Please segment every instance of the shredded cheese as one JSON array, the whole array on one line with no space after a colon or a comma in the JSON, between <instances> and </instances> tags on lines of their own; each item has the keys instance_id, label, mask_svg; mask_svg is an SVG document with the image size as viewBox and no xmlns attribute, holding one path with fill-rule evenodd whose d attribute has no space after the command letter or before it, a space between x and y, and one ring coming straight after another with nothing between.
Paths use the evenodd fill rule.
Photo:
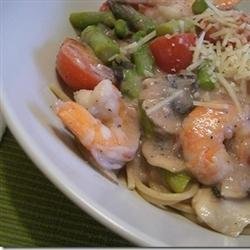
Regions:
<instances>
[{"instance_id":1,"label":"shredded cheese","mask_svg":"<svg viewBox=\"0 0 250 250\"><path fill-rule=\"evenodd\" d=\"M214 11L214 13L221 17L222 15L223 17L223 12L221 11L208 0L204 0L209 8Z\"/></svg>"},{"instance_id":2,"label":"shredded cheese","mask_svg":"<svg viewBox=\"0 0 250 250\"><path fill-rule=\"evenodd\" d=\"M208 43L204 43L200 46L196 46L193 57L193 63L186 69L191 71L196 69L200 64L202 60L207 59L212 61L216 71L222 74L227 79L231 79L236 82L244 79L246 80L250 80L250 44L242 45L240 41L238 40L239 45L237 45L234 47L231 45L225 47L225 42L220 42L219 40L216 44ZM225 40L229 39L228 36L225 36Z\"/></svg>"},{"instance_id":3,"label":"shredded cheese","mask_svg":"<svg viewBox=\"0 0 250 250\"><path fill-rule=\"evenodd\" d=\"M229 95L233 101L238 110L241 115L242 112L242 108L239 100L236 94L234 89L230 84L223 76L222 74L217 74L217 78L225 89L226 89Z\"/></svg>"},{"instance_id":4,"label":"shredded cheese","mask_svg":"<svg viewBox=\"0 0 250 250\"><path fill-rule=\"evenodd\" d=\"M120 50L122 54L132 54L139 48L151 40L155 37L156 37L156 31L154 31L150 33L141 39L137 42L134 42L126 46L121 48Z\"/></svg>"},{"instance_id":5,"label":"shredded cheese","mask_svg":"<svg viewBox=\"0 0 250 250\"><path fill-rule=\"evenodd\" d=\"M149 115L153 113L161 108L165 105L170 103L174 100L180 95L183 93L183 90L178 90L180 91L176 91L174 94L167 98L162 100L162 101L159 102L155 105L148 109L147 110L147 114Z\"/></svg>"},{"instance_id":6,"label":"shredded cheese","mask_svg":"<svg viewBox=\"0 0 250 250\"><path fill-rule=\"evenodd\" d=\"M119 57L119 54L116 54L112 56L108 59L108 62L110 62L114 60L118 57Z\"/></svg>"},{"instance_id":7,"label":"shredded cheese","mask_svg":"<svg viewBox=\"0 0 250 250\"><path fill-rule=\"evenodd\" d=\"M193 101L193 105L196 106L206 107L209 108L223 110L227 110L229 109L229 105L227 104L221 103L207 102Z\"/></svg>"},{"instance_id":8,"label":"shredded cheese","mask_svg":"<svg viewBox=\"0 0 250 250\"><path fill-rule=\"evenodd\" d=\"M247 87L247 82L243 80L242 80L240 84L240 86L241 92L244 98L247 98L248 94Z\"/></svg>"},{"instance_id":9,"label":"shredded cheese","mask_svg":"<svg viewBox=\"0 0 250 250\"><path fill-rule=\"evenodd\" d=\"M202 46L204 39L206 33L203 31L200 36L196 43L195 52L194 50L193 58L193 62L196 62L198 60Z\"/></svg>"}]
</instances>

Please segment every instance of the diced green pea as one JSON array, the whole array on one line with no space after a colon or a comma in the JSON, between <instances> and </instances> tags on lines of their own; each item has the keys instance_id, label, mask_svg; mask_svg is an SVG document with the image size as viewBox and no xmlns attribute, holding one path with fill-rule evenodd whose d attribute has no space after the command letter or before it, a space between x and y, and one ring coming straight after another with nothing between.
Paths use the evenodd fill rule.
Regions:
<instances>
[{"instance_id":1,"label":"diced green pea","mask_svg":"<svg viewBox=\"0 0 250 250\"><path fill-rule=\"evenodd\" d=\"M183 32L194 32L195 30L195 26L192 20L188 19L182 19L178 20L172 19L171 21L164 23L161 24L156 27L156 31L158 36L161 36L167 34L173 34Z\"/></svg>"},{"instance_id":2,"label":"diced green pea","mask_svg":"<svg viewBox=\"0 0 250 250\"><path fill-rule=\"evenodd\" d=\"M205 0L195 0L195 1L192 6L192 10L194 14L200 14L204 12L208 7L207 2L206 4Z\"/></svg>"},{"instance_id":3,"label":"diced green pea","mask_svg":"<svg viewBox=\"0 0 250 250\"><path fill-rule=\"evenodd\" d=\"M163 23L157 26L156 29L157 35L159 36L167 34L173 34L179 32L179 25L178 21L177 21L173 19L173 20L170 21L166 23Z\"/></svg>"},{"instance_id":4,"label":"diced green pea","mask_svg":"<svg viewBox=\"0 0 250 250\"><path fill-rule=\"evenodd\" d=\"M129 33L129 29L127 24L126 21L125 21L121 19L120 19L116 21L114 25L115 29L115 32L118 38L123 38L127 37Z\"/></svg>"},{"instance_id":5,"label":"diced green pea","mask_svg":"<svg viewBox=\"0 0 250 250\"><path fill-rule=\"evenodd\" d=\"M174 173L167 171L165 177L166 175L166 181L168 185L171 189L172 191L176 193L180 193L184 192L191 179L191 177L185 173Z\"/></svg>"}]
</instances>

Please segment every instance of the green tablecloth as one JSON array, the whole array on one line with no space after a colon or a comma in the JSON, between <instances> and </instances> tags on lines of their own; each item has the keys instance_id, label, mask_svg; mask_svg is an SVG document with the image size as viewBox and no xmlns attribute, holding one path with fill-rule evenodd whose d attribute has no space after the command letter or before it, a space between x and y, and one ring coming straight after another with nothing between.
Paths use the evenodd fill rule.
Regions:
<instances>
[{"instance_id":1,"label":"green tablecloth","mask_svg":"<svg viewBox=\"0 0 250 250\"><path fill-rule=\"evenodd\" d=\"M4 136L3 140L0 144L0 246L9 247L55 247L92 246L109 247L114 246L121 247L130 246L130 243L122 239L98 223L77 207L66 197L51 183L46 178L28 158L17 143L9 131L7 131Z\"/></svg>"}]
</instances>

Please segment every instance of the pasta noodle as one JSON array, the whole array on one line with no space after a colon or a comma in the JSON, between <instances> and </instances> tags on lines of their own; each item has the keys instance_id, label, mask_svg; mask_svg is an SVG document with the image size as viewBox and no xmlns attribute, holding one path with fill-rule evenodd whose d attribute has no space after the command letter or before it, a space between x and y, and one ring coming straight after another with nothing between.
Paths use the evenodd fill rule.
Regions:
<instances>
[{"instance_id":1,"label":"pasta noodle","mask_svg":"<svg viewBox=\"0 0 250 250\"><path fill-rule=\"evenodd\" d=\"M69 101L71 100L65 93L61 88L60 86L56 84L51 84L53 85L50 85L49 89L50 87L50 89L56 96L57 97L63 101Z\"/></svg>"},{"instance_id":2,"label":"pasta noodle","mask_svg":"<svg viewBox=\"0 0 250 250\"><path fill-rule=\"evenodd\" d=\"M166 193L158 192L148 187L142 183L140 179L136 176L135 177L136 189L140 192L147 196L160 202L178 203L178 202L186 200L192 198L198 190L198 185L196 184L192 184L190 188L186 191L182 193Z\"/></svg>"},{"instance_id":3,"label":"pasta noodle","mask_svg":"<svg viewBox=\"0 0 250 250\"><path fill-rule=\"evenodd\" d=\"M133 190L135 189L135 184L134 171L133 167L134 169L134 163L133 161L129 163L128 163L126 167L127 181L127 183L128 189Z\"/></svg>"}]
</instances>

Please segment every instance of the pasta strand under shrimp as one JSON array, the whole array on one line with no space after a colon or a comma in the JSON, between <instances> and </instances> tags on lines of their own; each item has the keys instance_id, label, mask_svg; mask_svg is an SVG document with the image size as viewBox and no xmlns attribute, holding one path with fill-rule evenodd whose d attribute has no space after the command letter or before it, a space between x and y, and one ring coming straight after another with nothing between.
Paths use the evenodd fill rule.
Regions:
<instances>
[{"instance_id":1,"label":"pasta strand under shrimp","mask_svg":"<svg viewBox=\"0 0 250 250\"><path fill-rule=\"evenodd\" d=\"M173 203L177 203L181 201L186 200L191 198L195 195L199 188L198 184L192 184L188 190L182 193L166 193L158 192L148 187L144 184L142 182L136 175L135 177L136 189L140 192L148 196L153 199L155 199L159 201L159 203L164 202Z\"/></svg>"}]
</instances>

